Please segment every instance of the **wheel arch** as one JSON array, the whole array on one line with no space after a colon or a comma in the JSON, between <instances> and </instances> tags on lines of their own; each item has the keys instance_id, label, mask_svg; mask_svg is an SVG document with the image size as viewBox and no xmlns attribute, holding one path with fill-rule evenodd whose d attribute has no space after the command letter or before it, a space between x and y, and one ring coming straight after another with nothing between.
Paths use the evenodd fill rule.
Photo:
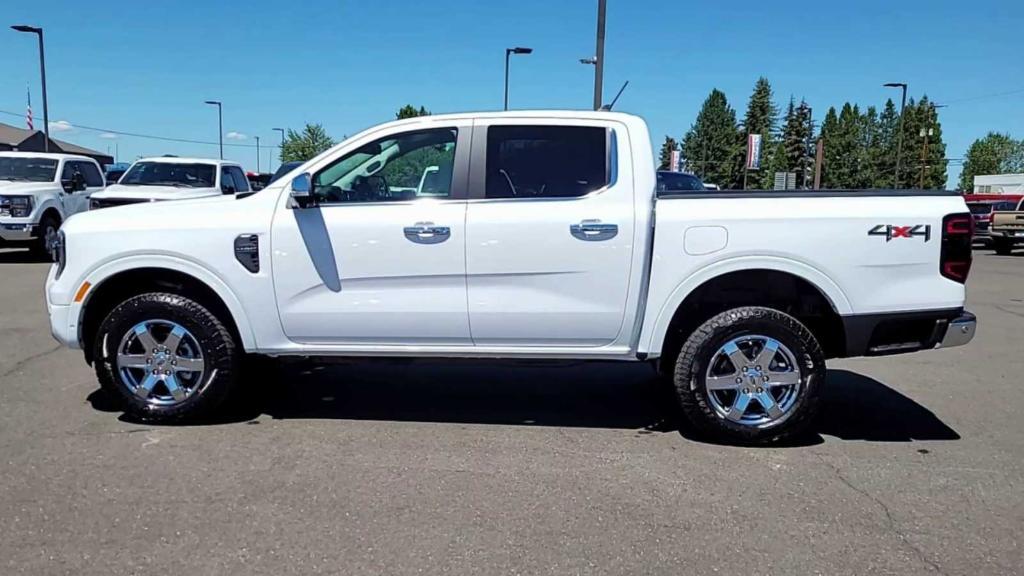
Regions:
<instances>
[{"instance_id":1,"label":"wheel arch","mask_svg":"<svg viewBox=\"0 0 1024 576\"><path fill-rule=\"evenodd\" d=\"M109 264L89 275L88 281L91 285L79 311L78 334L87 361L92 362L93 345L99 325L114 307L131 297L148 292L167 292L181 295L194 300L206 307L223 321L238 343L245 349L250 350L256 347L254 335L241 303L225 283L212 273L190 262L177 260L164 262L148 259L144 262L122 261Z\"/></svg>"},{"instance_id":2,"label":"wheel arch","mask_svg":"<svg viewBox=\"0 0 1024 576\"><path fill-rule=\"evenodd\" d=\"M843 356L845 351L845 335L841 316L852 313L850 304L842 290L827 275L808 265L787 259L775 258L758 259L740 258L707 267L681 282L669 297L657 316L646 350L674 362L674 353L689 332L714 315L727 309L744 306L761 306L772 307L791 314L807 325L830 357Z\"/></svg>"}]
</instances>

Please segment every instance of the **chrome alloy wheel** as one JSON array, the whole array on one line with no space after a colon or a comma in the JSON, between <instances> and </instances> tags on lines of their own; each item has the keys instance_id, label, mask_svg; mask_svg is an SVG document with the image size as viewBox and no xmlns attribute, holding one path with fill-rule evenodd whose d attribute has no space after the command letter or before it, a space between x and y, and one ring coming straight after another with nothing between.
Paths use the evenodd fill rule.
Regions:
<instances>
[{"instance_id":1,"label":"chrome alloy wheel","mask_svg":"<svg viewBox=\"0 0 1024 576\"><path fill-rule=\"evenodd\" d=\"M745 335L730 340L720 347L712 357L705 375L705 384L709 401L716 414L734 423L755 427L765 427L779 424L790 416L802 390L801 372L794 355L787 347L774 339L763 335Z\"/></svg>"},{"instance_id":2,"label":"chrome alloy wheel","mask_svg":"<svg viewBox=\"0 0 1024 576\"><path fill-rule=\"evenodd\" d=\"M148 320L137 324L124 335L117 349L116 368L122 384L137 397L149 404L157 406L170 406L182 403L199 390L206 371L202 351L196 338L182 326L174 322L165 320Z\"/></svg>"}]
</instances>

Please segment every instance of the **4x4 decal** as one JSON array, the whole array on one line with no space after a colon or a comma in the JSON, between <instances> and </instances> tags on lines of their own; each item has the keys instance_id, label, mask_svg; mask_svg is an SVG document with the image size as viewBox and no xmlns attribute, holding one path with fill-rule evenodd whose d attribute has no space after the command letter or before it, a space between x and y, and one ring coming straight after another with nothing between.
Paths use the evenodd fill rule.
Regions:
<instances>
[{"instance_id":1,"label":"4x4 decal","mask_svg":"<svg viewBox=\"0 0 1024 576\"><path fill-rule=\"evenodd\" d=\"M879 224L875 226L868 231L868 236L881 236L885 237L887 242L897 238L906 238L923 237L925 242L929 242L931 235L931 225L922 225L900 226Z\"/></svg>"}]
</instances>

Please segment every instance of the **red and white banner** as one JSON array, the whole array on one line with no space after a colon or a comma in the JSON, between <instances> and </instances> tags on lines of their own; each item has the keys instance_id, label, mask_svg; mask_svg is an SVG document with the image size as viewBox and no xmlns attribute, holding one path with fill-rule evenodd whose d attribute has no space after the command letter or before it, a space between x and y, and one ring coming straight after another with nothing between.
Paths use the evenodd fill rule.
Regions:
<instances>
[{"instance_id":1,"label":"red and white banner","mask_svg":"<svg viewBox=\"0 0 1024 576\"><path fill-rule=\"evenodd\" d=\"M758 170L761 166L761 153L762 135L758 134L750 134L748 137L748 146L746 162L746 168L749 170Z\"/></svg>"}]
</instances>

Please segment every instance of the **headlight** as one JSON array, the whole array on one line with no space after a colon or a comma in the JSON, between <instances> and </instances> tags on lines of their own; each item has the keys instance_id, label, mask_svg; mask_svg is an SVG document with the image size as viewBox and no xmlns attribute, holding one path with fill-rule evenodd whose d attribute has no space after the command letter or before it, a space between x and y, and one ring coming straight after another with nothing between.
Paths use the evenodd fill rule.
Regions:
<instances>
[{"instance_id":1,"label":"headlight","mask_svg":"<svg viewBox=\"0 0 1024 576\"><path fill-rule=\"evenodd\" d=\"M59 279L66 266L66 258L65 235L64 231L59 231L55 240L51 246L51 256L53 260L57 265L57 269L55 278Z\"/></svg>"},{"instance_id":2,"label":"headlight","mask_svg":"<svg viewBox=\"0 0 1024 576\"><path fill-rule=\"evenodd\" d=\"M3 215L18 218L24 218L31 215L33 204L32 197L28 196L5 196L0 198L0 215Z\"/></svg>"}]
</instances>

